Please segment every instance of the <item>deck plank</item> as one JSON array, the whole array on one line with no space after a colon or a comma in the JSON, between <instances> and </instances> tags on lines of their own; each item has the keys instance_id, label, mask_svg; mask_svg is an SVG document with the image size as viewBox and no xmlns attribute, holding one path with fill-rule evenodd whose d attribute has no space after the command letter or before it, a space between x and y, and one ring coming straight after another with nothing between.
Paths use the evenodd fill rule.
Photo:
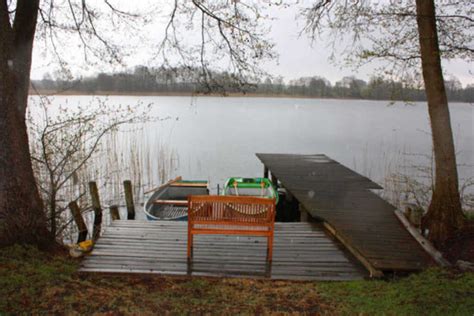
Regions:
<instances>
[{"instance_id":1,"label":"deck plank","mask_svg":"<svg viewBox=\"0 0 474 316\"><path fill-rule=\"evenodd\" d=\"M395 207L374 193L369 189L382 189L379 185L324 155L264 154L257 154L258 158L282 184L304 207L314 218L320 219L326 222L375 268L384 271L419 270L431 265L432 261L422 248L401 224L394 214Z\"/></svg>"},{"instance_id":2,"label":"deck plank","mask_svg":"<svg viewBox=\"0 0 474 316\"><path fill-rule=\"evenodd\" d=\"M308 223L276 223L273 260L270 266L266 263L266 238L246 236L206 235L195 235L193 262L188 264L186 256L187 224L161 221L151 222L129 221L113 221L98 241L92 253L83 260L81 272L151 273L171 275L213 276L266 278L286 280L351 280L365 278L368 274L348 253L344 252L339 244L326 234L320 225Z\"/></svg>"}]
</instances>

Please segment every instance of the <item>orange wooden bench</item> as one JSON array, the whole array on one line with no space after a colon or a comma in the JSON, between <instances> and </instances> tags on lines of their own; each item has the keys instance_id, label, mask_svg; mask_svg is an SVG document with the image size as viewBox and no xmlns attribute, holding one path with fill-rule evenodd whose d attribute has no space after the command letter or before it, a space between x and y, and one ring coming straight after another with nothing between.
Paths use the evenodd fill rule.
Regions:
<instances>
[{"instance_id":1,"label":"orange wooden bench","mask_svg":"<svg viewBox=\"0 0 474 316\"><path fill-rule=\"evenodd\" d=\"M267 260L272 262L272 255L275 215L275 200L264 198L241 196L192 196L188 197L188 233L187 254L188 260L191 260L193 249L193 236L197 234L214 234L237 235L246 235L267 237Z\"/></svg>"}]
</instances>

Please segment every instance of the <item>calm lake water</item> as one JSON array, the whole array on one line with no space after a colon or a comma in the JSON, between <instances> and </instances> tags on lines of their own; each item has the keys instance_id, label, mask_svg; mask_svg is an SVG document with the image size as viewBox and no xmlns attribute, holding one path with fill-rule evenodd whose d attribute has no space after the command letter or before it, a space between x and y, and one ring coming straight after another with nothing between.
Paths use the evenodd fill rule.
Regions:
<instances>
[{"instance_id":1,"label":"calm lake water","mask_svg":"<svg viewBox=\"0 0 474 316\"><path fill-rule=\"evenodd\" d=\"M153 154L158 146L173 152L174 161L168 176L182 175L186 179L208 179L214 191L218 183L222 185L227 178L233 176L255 177L262 175L263 167L254 153L287 153L310 154L323 153L383 185L385 177L394 172L410 172L409 165L429 164L428 160L418 155L431 155L431 140L427 106L423 103L408 104L398 103L391 105L385 101L307 99L231 97L204 97L110 96L101 98L113 105L120 104L134 107L140 102L146 104L151 103L150 114L171 119L145 124L143 131L120 143L121 150L126 153L140 145L143 151L149 150ZM474 117L473 106L469 104L451 104L450 109L458 159L460 178L474 177ZM97 104L97 97L83 96L56 96L52 101L53 105L66 104L71 106ZM153 165L160 158L153 157L144 165ZM154 177L150 182L157 182Z\"/></svg>"}]
</instances>

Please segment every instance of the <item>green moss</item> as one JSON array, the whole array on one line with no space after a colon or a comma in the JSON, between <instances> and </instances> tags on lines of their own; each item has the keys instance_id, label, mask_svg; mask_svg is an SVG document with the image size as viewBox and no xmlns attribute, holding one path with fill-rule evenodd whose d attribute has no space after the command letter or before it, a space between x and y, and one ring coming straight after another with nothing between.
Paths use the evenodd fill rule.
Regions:
<instances>
[{"instance_id":1,"label":"green moss","mask_svg":"<svg viewBox=\"0 0 474 316\"><path fill-rule=\"evenodd\" d=\"M339 314L382 314L405 315L472 315L474 311L474 273L454 274L442 269L431 269L419 274L414 274L408 277L396 280L388 281L375 280L371 281L360 281L336 283L335 282L321 283L317 285L318 292L322 298L334 304Z\"/></svg>"},{"instance_id":2,"label":"green moss","mask_svg":"<svg viewBox=\"0 0 474 316\"><path fill-rule=\"evenodd\" d=\"M79 262L64 256L54 256L43 253L34 248L16 246L0 251L0 307L0 314L85 314L102 313L154 315L170 312L174 314L241 314L245 315L262 314L361 314L412 315L424 314L437 315L472 315L474 311L474 273L455 274L445 270L434 269L392 281L312 282L291 282L247 279L161 277L88 274L77 274Z\"/></svg>"}]
</instances>

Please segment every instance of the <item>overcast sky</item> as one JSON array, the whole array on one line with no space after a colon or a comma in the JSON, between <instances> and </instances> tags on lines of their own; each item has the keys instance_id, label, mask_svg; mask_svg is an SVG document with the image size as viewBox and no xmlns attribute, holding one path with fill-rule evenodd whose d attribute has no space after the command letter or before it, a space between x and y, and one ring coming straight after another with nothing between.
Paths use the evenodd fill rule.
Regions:
<instances>
[{"instance_id":1,"label":"overcast sky","mask_svg":"<svg viewBox=\"0 0 474 316\"><path fill-rule=\"evenodd\" d=\"M326 78L333 83L345 76L353 75L364 80L368 80L370 76L377 74L375 69L378 65L372 64L357 70L346 68L331 63L329 59L333 51L329 45L329 41L323 39L312 45L310 40L305 36L298 35L303 25L295 19L298 12L295 5L285 9L277 7L270 8L268 13L276 18L271 24L270 38L275 42L279 57L277 61L267 63L263 66L268 72L276 76L282 75L286 81L300 77L318 75ZM460 60L443 63L446 75L456 77L462 82L463 86L467 84L474 84L473 65ZM51 54L45 54L42 45L36 45L34 52L32 79L41 79L45 72L53 73L58 67L51 63ZM91 68L81 62L72 65L71 69L74 75L79 76L90 75L95 72L103 71L120 70L116 67L112 68L106 64ZM143 64L148 65L148 57L139 51L133 53L127 61L127 67ZM160 37L165 26L165 18L151 25L154 31L149 33L154 35L145 42L157 42ZM79 53L71 47L66 53L72 56ZM130 2L123 0L116 0L123 3L127 6L131 6ZM139 40L136 45L145 44L144 40ZM71 58L76 61L81 58Z\"/></svg>"},{"instance_id":2,"label":"overcast sky","mask_svg":"<svg viewBox=\"0 0 474 316\"><path fill-rule=\"evenodd\" d=\"M351 75L367 80L372 75L376 75L377 64L371 64L357 70L342 68L330 62L329 59L333 51L329 44L329 40L323 38L320 42L312 43L305 35L298 36L303 24L298 25L295 18L298 12L290 8L284 10L278 9L273 10L278 19L278 23L273 23L271 35L277 46L277 50L280 55L279 61L279 65L271 65L272 72L290 79L303 76L320 75L327 78L333 83L344 76ZM474 84L474 69L473 65L461 60L446 62L443 64L446 75L454 75L465 85L470 83Z\"/></svg>"}]
</instances>

